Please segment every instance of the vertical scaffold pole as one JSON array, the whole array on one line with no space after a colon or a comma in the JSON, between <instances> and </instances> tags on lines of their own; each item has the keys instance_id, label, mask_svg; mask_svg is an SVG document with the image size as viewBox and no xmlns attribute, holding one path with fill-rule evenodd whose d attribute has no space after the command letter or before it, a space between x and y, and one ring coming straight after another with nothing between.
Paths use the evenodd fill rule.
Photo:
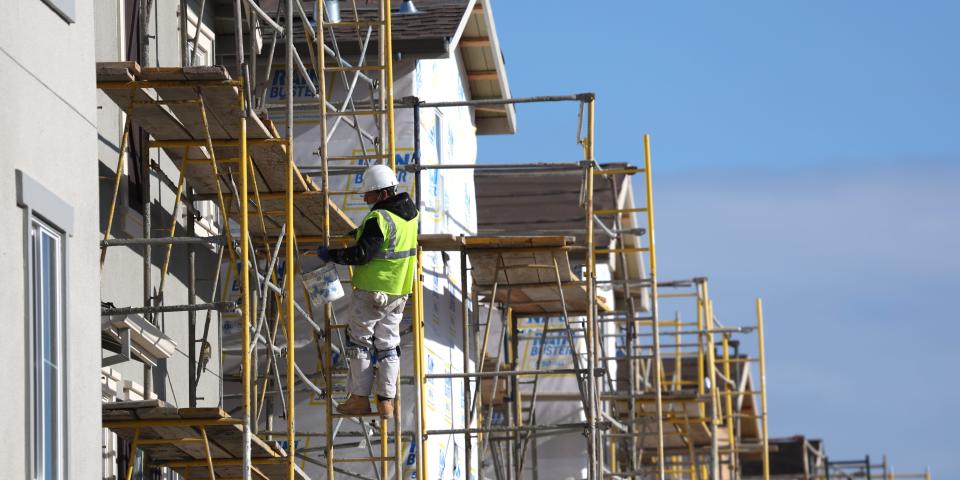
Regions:
<instances>
[{"instance_id":1,"label":"vertical scaffold pole","mask_svg":"<svg viewBox=\"0 0 960 480\"><path fill-rule=\"evenodd\" d=\"M599 407L594 371L596 367L596 359L595 354L597 339L595 308L595 248L593 231L594 225L593 218L594 206L593 202L594 190L594 142L595 98L591 96L587 100L587 135L584 146L585 164L586 200L586 262L587 301L586 348L587 357L588 409L587 413L588 429L588 458L590 478L597 480L602 478L601 460L602 456L602 446L597 440L597 418Z\"/></svg>"},{"instance_id":2,"label":"vertical scaffold pole","mask_svg":"<svg viewBox=\"0 0 960 480\"><path fill-rule=\"evenodd\" d=\"M188 403L190 408L197 408L197 389L198 383L197 378L201 372L197 372L196 331L196 311L192 310L188 313L188 379L189 383L188 390ZM193 305L196 301L196 246L191 243L188 247L188 304ZM195 217L192 211L187 211L187 234L192 237L196 236L195 225ZM193 210L194 204L192 194L188 193L187 203Z\"/></svg>"},{"instance_id":3,"label":"vertical scaffold pole","mask_svg":"<svg viewBox=\"0 0 960 480\"><path fill-rule=\"evenodd\" d=\"M730 469L735 476L739 468L739 462L737 450L738 444L733 407L733 387L727 383L727 379L732 379L731 370L731 366L732 360L730 354L729 342L728 334L722 333L721 339L723 362L723 373L726 379L723 381L723 387L717 386L718 392L722 392L723 396L724 414L731 453L730 456Z\"/></svg>"},{"instance_id":4,"label":"vertical scaffold pole","mask_svg":"<svg viewBox=\"0 0 960 480\"><path fill-rule=\"evenodd\" d=\"M644 151L645 184L647 200L647 212L650 265L651 312L654 364L654 382L657 431L657 451L658 479L665 480L664 438L663 421L662 386L661 382L662 372L659 329L658 304L658 293L656 259L654 220L654 210L650 145L650 134L645 134L643 138Z\"/></svg>"},{"instance_id":5,"label":"vertical scaffold pole","mask_svg":"<svg viewBox=\"0 0 960 480\"><path fill-rule=\"evenodd\" d=\"M719 423L720 409L721 408L717 385L716 354L713 332L714 328L714 322L712 302L709 297L708 283L705 279L701 284L705 322L705 327L707 331L707 356L708 372L710 383L710 397L711 401L710 416L711 440L711 462L710 467L711 473L710 478L720 478L720 465L719 440L717 432Z\"/></svg>"},{"instance_id":6,"label":"vertical scaffold pole","mask_svg":"<svg viewBox=\"0 0 960 480\"><path fill-rule=\"evenodd\" d=\"M325 2L317 1L316 36L317 68L321 69L318 78L320 125L320 137L319 154L322 168L321 185L324 206L323 213L323 246L329 246L329 195L328 148L327 139L328 135L326 102L327 98L325 32L323 25L325 14ZM324 345L322 350L324 358L325 402L325 436L324 455L326 466L327 478L334 478L333 399L333 380L332 371L333 367L332 342L332 306L324 305Z\"/></svg>"},{"instance_id":7,"label":"vertical scaffold pole","mask_svg":"<svg viewBox=\"0 0 960 480\"><path fill-rule=\"evenodd\" d=\"M417 267L414 281L413 304L413 328L415 392L415 435L412 444L415 459L417 480L421 480L425 478L423 470L423 451L425 426L423 416L423 391L421 330L422 326L418 307L422 304L420 283L421 279L421 253L418 248ZM418 168L421 164L420 135L420 100L415 97L413 113L414 129L414 162ZM421 169L417 168L414 176L415 202L419 213L422 201L421 188ZM422 215L418 215L418 233L422 224Z\"/></svg>"},{"instance_id":8,"label":"vertical scaffold pole","mask_svg":"<svg viewBox=\"0 0 960 480\"><path fill-rule=\"evenodd\" d=\"M388 0L384 0L383 16L384 26L384 66L386 91L385 94L385 102L387 122L387 136L389 159L389 164L392 170L396 171L396 158L394 108L392 39L392 25L391 2Z\"/></svg>"},{"instance_id":9,"label":"vertical scaffold pole","mask_svg":"<svg viewBox=\"0 0 960 480\"><path fill-rule=\"evenodd\" d=\"M234 26L237 74L243 79L238 91L240 113L240 192L238 192L240 207L240 241L241 255L239 272L242 276L242 366L243 400L243 433L242 438L243 448L241 473L244 480L250 480L252 473L251 444L252 440L251 369L251 328L250 309L251 305L249 259L250 254L249 225L249 205L248 190L249 172L247 159L246 108L244 100L246 83L242 73L243 54L241 17L242 13L241 0L234 0ZM224 228L229 230L229 217L225 214ZM198 16L198 30L200 20ZM227 248L234 248L228 244ZM213 179L219 183L218 178Z\"/></svg>"},{"instance_id":10,"label":"vertical scaffold pole","mask_svg":"<svg viewBox=\"0 0 960 480\"><path fill-rule=\"evenodd\" d=\"M295 313L295 267L296 255L294 213L294 173L295 167L294 144L293 78L294 72L293 46L294 29L293 0L287 0L285 14L287 20L286 33L286 132L287 175L286 182L286 259L285 274L286 318L287 360L286 364L287 396L287 465L288 479L293 480L295 476L295 404L296 400L295 389L295 327L294 323Z\"/></svg>"},{"instance_id":11,"label":"vertical scaffold pole","mask_svg":"<svg viewBox=\"0 0 960 480\"><path fill-rule=\"evenodd\" d=\"M768 418L766 388L765 352L764 345L764 326L763 314L762 299L758 298L756 300L757 328L758 342L759 366L759 377L762 414L762 454L763 476L763 480L769 480L770 476L769 455L768 426Z\"/></svg>"},{"instance_id":12,"label":"vertical scaffold pole","mask_svg":"<svg viewBox=\"0 0 960 480\"><path fill-rule=\"evenodd\" d=\"M240 119L240 217L240 246L241 252L240 265L242 292L242 365L243 399L243 446L242 473L244 480L251 479L251 378L250 331L251 327L250 310L249 235L248 169L246 135L246 115L242 113ZM239 87L240 110L244 112L243 103L243 88ZM229 228L229 224L225 222L224 228Z\"/></svg>"},{"instance_id":13,"label":"vertical scaffold pole","mask_svg":"<svg viewBox=\"0 0 960 480\"><path fill-rule=\"evenodd\" d=\"M469 294L468 290L467 255L466 251L461 249L460 256L461 278L461 313L462 317L463 361L462 368L464 373L469 373L470 359L471 352L469 338L470 332L469 323L469 309L468 302ZM470 408L471 388L470 377L463 377L463 396L464 420L463 429L471 429ZM472 439L468 430L464 435L464 456L465 478L471 478Z\"/></svg>"},{"instance_id":14,"label":"vertical scaffold pole","mask_svg":"<svg viewBox=\"0 0 960 480\"><path fill-rule=\"evenodd\" d=\"M418 246L416 275L414 285L414 327L413 331L414 337L415 361L414 367L416 376L417 408L418 415L416 428L417 432L416 456L417 468L417 480L428 479L426 455L426 426L424 385L426 380L424 374L424 353L425 349L424 340L423 287L422 247Z\"/></svg>"},{"instance_id":15,"label":"vertical scaffold pole","mask_svg":"<svg viewBox=\"0 0 960 480\"><path fill-rule=\"evenodd\" d=\"M142 230L143 238L148 239L152 238L152 214L150 152L149 147L140 152L141 170L141 181L143 216L143 225ZM150 243L146 243L143 248L143 301L145 306L152 307L153 303L151 294L152 288L152 247ZM153 394L153 374L152 367L144 362L143 367L143 398L149 400ZM143 316L150 322L155 325L157 320L154 313L147 313Z\"/></svg>"}]
</instances>

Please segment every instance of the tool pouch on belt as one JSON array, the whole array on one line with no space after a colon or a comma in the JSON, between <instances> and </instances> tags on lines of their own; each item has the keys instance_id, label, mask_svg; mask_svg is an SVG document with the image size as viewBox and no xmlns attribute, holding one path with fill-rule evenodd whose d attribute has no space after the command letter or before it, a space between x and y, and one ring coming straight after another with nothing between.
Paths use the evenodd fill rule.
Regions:
<instances>
[{"instance_id":1,"label":"tool pouch on belt","mask_svg":"<svg viewBox=\"0 0 960 480\"><path fill-rule=\"evenodd\" d=\"M380 361L389 358L396 357L400 357L401 353L401 347L398 345L397 347L384 350L376 350L376 360Z\"/></svg>"},{"instance_id":2,"label":"tool pouch on belt","mask_svg":"<svg viewBox=\"0 0 960 480\"><path fill-rule=\"evenodd\" d=\"M345 344L345 351L347 358L356 359L370 359L370 350L365 346L355 343L347 334Z\"/></svg>"}]
</instances>

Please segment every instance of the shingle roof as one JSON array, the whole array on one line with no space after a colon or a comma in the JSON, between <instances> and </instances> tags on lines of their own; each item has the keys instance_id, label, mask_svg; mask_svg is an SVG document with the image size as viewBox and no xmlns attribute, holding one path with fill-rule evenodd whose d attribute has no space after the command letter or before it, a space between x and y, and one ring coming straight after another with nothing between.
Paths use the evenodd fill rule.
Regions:
<instances>
[{"instance_id":1,"label":"shingle roof","mask_svg":"<svg viewBox=\"0 0 960 480\"><path fill-rule=\"evenodd\" d=\"M426 58L446 56L449 52L449 41L455 35L467 12L468 0L421 0L414 2L419 13L399 15L394 12L392 19L394 51L406 56L413 55ZM340 51L346 55L357 54L361 49L356 28L351 26L334 27L334 31ZM370 2L372 6L366 6L365 2L357 1L357 15L360 21L376 20L379 14L375 2ZM347 22L356 20L351 2L341 1L341 21ZM377 52L378 32L374 28L368 48L368 54ZM296 41L302 42L305 38L301 22L295 22L294 32ZM325 40L328 45L333 45L328 30ZM360 28L360 40L365 36L366 28Z\"/></svg>"}]
</instances>

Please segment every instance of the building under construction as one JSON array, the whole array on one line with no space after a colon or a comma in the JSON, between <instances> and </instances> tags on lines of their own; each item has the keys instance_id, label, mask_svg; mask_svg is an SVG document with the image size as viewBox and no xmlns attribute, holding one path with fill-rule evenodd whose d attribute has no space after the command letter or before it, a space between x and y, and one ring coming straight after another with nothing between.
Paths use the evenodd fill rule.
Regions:
<instances>
[{"instance_id":1,"label":"building under construction","mask_svg":"<svg viewBox=\"0 0 960 480\"><path fill-rule=\"evenodd\" d=\"M490 0L332 0L108 0L93 2L16 0L0 20L0 72L11 85L0 98L10 109L1 130L21 139L1 146L8 252L0 256L2 271L24 272L1 296L24 317L24 331L1 340L13 367L3 371L25 415L7 415L2 426L14 440L0 465L12 478L195 479L673 478L678 479L795 478L895 478L887 463L831 461L819 440L767 438L763 303L756 299L756 316L728 324L718 322L707 278L661 278L657 273L652 146L647 135L639 158L595 159L595 108L604 101L588 91L526 98L512 97ZM344 246L367 211L359 189L366 167L389 164L420 211L417 273L401 326L401 367L395 417L336 413L346 394L346 329L352 269L337 268L347 296L330 304L318 301L313 282L319 246ZM572 157L527 159L524 163L478 163L477 135L515 135L518 109L557 102L569 105L569 130L554 141L571 145Z\"/></svg>"}]
</instances>

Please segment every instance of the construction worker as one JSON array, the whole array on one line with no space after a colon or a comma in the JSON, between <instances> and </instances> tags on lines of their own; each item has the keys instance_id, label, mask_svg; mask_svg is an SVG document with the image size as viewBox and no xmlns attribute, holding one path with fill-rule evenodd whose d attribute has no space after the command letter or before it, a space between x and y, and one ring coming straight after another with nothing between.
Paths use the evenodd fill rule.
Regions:
<instances>
[{"instance_id":1,"label":"construction worker","mask_svg":"<svg viewBox=\"0 0 960 480\"><path fill-rule=\"evenodd\" d=\"M370 397L374 384L373 363L375 359L378 371L375 388L378 397L377 412L383 417L392 419L399 371L400 338L399 327L407 298L412 291L415 271L418 228L418 209L408 194L396 192L398 182L395 174L387 165L373 165L364 172L361 187L365 203L372 207L353 234L355 239L354 245L341 249L318 248L318 257L323 260L345 265L354 265L352 280L353 289L346 347L349 372L348 389L351 396L336 408L340 413L355 415L371 413Z\"/></svg>"}]
</instances>

